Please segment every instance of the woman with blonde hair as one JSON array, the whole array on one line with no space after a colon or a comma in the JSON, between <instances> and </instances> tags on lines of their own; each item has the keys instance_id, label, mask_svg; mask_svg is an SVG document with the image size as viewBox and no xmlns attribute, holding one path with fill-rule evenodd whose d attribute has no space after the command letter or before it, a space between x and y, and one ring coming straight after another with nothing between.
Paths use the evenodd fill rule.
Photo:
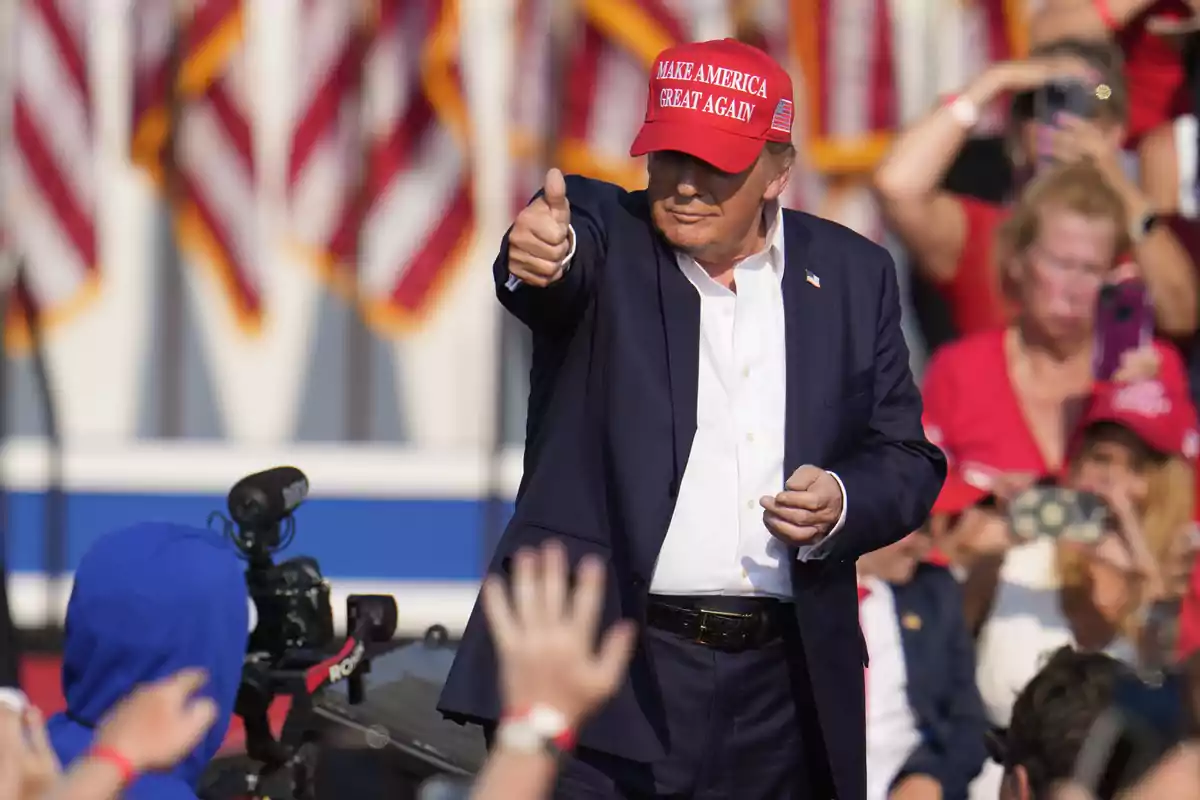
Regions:
<instances>
[{"instance_id":1,"label":"woman with blonde hair","mask_svg":"<svg viewBox=\"0 0 1200 800\"><path fill-rule=\"evenodd\" d=\"M1092 393L1096 310L1101 289L1136 267L1116 265L1129 246L1126 213L1121 198L1096 167L1084 162L1053 168L1038 176L1020 197L997 242L979 242L976 246L994 248L1004 267L1005 288L1018 310L1010 325L969 335L940 349L931 360L924 378L925 425L928 437L945 451L954 468L934 509L940 526L964 524L955 512L964 508L955 496L983 487L1003 500L1040 477L1061 474L1070 432L1075 428L1083 401ZM1114 378L1121 381L1150 370L1171 385L1186 383L1185 369L1174 347L1155 341L1124 363ZM937 536L953 566L966 568L954 550L962 536Z\"/></svg>"}]
</instances>

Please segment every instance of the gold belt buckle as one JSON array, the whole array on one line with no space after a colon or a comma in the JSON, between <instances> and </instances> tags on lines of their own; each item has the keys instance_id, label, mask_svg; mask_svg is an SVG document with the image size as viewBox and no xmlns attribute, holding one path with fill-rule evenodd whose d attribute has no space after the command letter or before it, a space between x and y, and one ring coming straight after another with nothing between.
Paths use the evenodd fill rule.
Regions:
<instances>
[{"instance_id":1,"label":"gold belt buckle","mask_svg":"<svg viewBox=\"0 0 1200 800\"><path fill-rule=\"evenodd\" d=\"M730 619L748 619L754 615L750 614L741 614L729 612L722 612L704 609L698 609L700 625L697 635L693 641L700 644L708 646L714 646L716 642L708 639L705 634L709 632L707 623L710 617L718 617Z\"/></svg>"}]
</instances>

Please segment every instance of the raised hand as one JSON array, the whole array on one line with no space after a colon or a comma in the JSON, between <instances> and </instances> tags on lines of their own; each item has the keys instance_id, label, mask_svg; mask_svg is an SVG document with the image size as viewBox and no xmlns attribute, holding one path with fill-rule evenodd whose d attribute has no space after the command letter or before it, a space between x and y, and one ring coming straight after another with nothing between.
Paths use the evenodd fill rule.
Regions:
<instances>
[{"instance_id":1,"label":"raised hand","mask_svg":"<svg viewBox=\"0 0 1200 800\"><path fill-rule=\"evenodd\" d=\"M542 194L518 214L508 238L508 269L510 274L525 284L540 287L548 286L561 278L567 265L566 258L571 251L570 204L567 198L565 179L560 169L552 168L546 174Z\"/></svg>"},{"instance_id":2,"label":"raised hand","mask_svg":"<svg viewBox=\"0 0 1200 800\"><path fill-rule=\"evenodd\" d=\"M597 558L588 555L578 564L573 588L565 547L551 539L538 551L524 549L514 554L510 592L495 574L484 582L482 601L498 656L504 706L524 710L542 704L562 713L572 728L576 726L616 692L624 678L634 644L634 627L627 619L617 623L603 634L596 648L605 592L605 567Z\"/></svg>"},{"instance_id":3,"label":"raised hand","mask_svg":"<svg viewBox=\"0 0 1200 800\"><path fill-rule=\"evenodd\" d=\"M185 669L164 679L140 686L116 706L101 723L96 734L96 744L120 753L140 772L171 768L195 749L216 720L218 711L213 699L195 696L207 681L207 675L200 669Z\"/></svg>"},{"instance_id":4,"label":"raised hand","mask_svg":"<svg viewBox=\"0 0 1200 800\"><path fill-rule=\"evenodd\" d=\"M1095 67L1082 58L1069 55L1056 55L1030 58L996 64L995 69L999 72L1003 89L1009 91L1025 91L1037 89L1048 84L1063 82L1079 82L1088 83L1097 80L1099 76Z\"/></svg>"}]
</instances>

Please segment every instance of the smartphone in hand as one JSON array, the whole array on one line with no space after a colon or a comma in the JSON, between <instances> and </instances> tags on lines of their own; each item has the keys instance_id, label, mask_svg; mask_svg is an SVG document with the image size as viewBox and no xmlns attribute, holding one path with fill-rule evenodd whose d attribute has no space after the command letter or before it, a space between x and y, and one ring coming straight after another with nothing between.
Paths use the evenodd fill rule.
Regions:
<instances>
[{"instance_id":1,"label":"smartphone in hand","mask_svg":"<svg viewBox=\"0 0 1200 800\"><path fill-rule=\"evenodd\" d=\"M1068 115L1088 120L1095 116L1098 108L1097 87L1074 81L1048 84L1034 91L1032 97L1033 115L1039 126L1047 130L1058 129L1061 115ZM1053 155L1048 151L1049 144L1044 137L1040 137L1037 156L1037 165L1039 169L1052 165L1054 161Z\"/></svg>"},{"instance_id":2,"label":"smartphone in hand","mask_svg":"<svg viewBox=\"0 0 1200 800\"><path fill-rule=\"evenodd\" d=\"M1110 381L1119 368L1125 353L1150 344L1153 336L1153 311L1144 282L1136 278L1103 287L1099 294L1095 324L1095 341L1093 363L1093 375L1096 381Z\"/></svg>"}]
</instances>

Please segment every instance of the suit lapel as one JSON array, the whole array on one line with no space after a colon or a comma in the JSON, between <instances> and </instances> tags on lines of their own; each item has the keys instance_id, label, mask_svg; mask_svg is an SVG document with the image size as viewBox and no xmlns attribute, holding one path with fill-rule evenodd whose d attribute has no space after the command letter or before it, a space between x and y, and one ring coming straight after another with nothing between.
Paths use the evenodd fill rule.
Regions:
<instances>
[{"instance_id":1,"label":"suit lapel","mask_svg":"<svg viewBox=\"0 0 1200 800\"><path fill-rule=\"evenodd\" d=\"M691 448L697 425L697 406L700 323L700 299L698 293L678 266L675 257L666 244L659 236L653 235L658 274L659 298L663 316L667 351L669 390L672 407L674 458L675 473L671 486L672 496L676 495Z\"/></svg>"},{"instance_id":2,"label":"suit lapel","mask_svg":"<svg viewBox=\"0 0 1200 800\"><path fill-rule=\"evenodd\" d=\"M830 350L822 345L829 333L826 310L828 302L834 301L832 286L823 291L807 281L807 274L813 267L809 233L803 224L786 211L783 217L786 264L782 282L785 322L786 366L785 478L801 464L812 462L816 456L804 447L816 440L814 425L821 424L821 415L815 406L820 394L814 390L819 381L830 379L827 361Z\"/></svg>"}]
</instances>

